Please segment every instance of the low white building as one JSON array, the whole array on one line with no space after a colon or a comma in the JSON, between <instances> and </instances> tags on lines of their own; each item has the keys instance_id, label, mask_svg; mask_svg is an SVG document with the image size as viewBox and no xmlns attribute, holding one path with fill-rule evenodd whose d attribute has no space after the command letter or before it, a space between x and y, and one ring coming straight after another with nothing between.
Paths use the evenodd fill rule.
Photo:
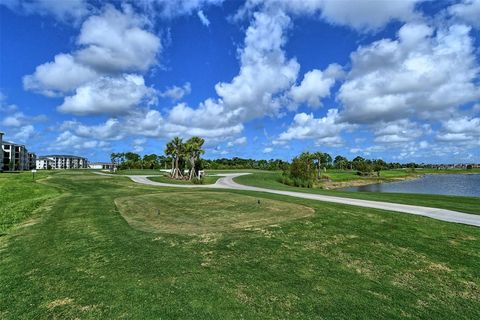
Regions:
<instances>
[{"instance_id":1,"label":"low white building","mask_svg":"<svg viewBox=\"0 0 480 320\"><path fill-rule=\"evenodd\" d=\"M115 171L116 169L116 165L108 162L94 162L96 163L91 163L89 164L89 168L92 169L106 170Z\"/></svg>"},{"instance_id":2,"label":"low white building","mask_svg":"<svg viewBox=\"0 0 480 320\"><path fill-rule=\"evenodd\" d=\"M69 155L47 155L45 156L41 156L36 159L36 169L77 169L88 168L88 160L82 157Z\"/></svg>"}]
</instances>

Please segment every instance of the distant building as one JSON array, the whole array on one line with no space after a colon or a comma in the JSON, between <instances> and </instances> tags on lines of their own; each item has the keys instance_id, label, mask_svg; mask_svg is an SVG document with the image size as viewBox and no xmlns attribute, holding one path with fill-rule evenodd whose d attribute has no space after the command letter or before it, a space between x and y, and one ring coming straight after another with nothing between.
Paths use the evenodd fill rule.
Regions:
<instances>
[{"instance_id":1,"label":"distant building","mask_svg":"<svg viewBox=\"0 0 480 320\"><path fill-rule=\"evenodd\" d=\"M109 170L113 171L116 169L116 165L113 164L108 162L97 162L89 164L89 168L92 169Z\"/></svg>"},{"instance_id":2,"label":"distant building","mask_svg":"<svg viewBox=\"0 0 480 320\"><path fill-rule=\"evenodd\" d=\"M37 157L35 153L29 152L28 153L28 162L29 170L36 169L36 161Z\"/></svg>"},{"instance_id":3,"label":"distant building","mask_svg":"<svg viewBox=\"0 0 480 320\"><path fill-rule=\"evenodd\" d=\"M28 170L30 169L28 151L25 146L11 142L6 141L2 139L2 145L1 143L2 153L2 161L0 162L2 166L2 171L15 171Z\"/></svg>"},{"instance_id":4,"label":"distant building","mask_svg":"<svg viewBox=\"0 0 480 320\"><path fill-rule=\"evenodd\" d=\"M45 156L41 156L36 159L36 169L77 169L88 168L88 160L82 157L69 155L47 155Z\"/></svg>"},{"instance_id":5,"label":"distant building","mask_svg":"<svg viewBox=\"0 0 480 320\"><path fill-rule=\"evenodd\" d=\"M54 160L47 157L43 157L41 156L36 159L36 169L40 169L41 170L45 169L46 170L53 169L55 164L55 162Z\"/></svg>"}]
</instances>

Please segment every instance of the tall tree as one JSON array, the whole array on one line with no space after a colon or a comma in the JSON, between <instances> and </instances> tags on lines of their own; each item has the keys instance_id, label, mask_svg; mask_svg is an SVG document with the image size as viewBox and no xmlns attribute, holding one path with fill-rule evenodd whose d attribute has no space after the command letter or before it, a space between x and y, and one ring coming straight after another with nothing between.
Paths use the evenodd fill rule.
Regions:
<instances>
[{"instance_id":1,"label":"tall tree","mask_svg":"<svg viewBox=\"0 0 480 320\"><path fill-rule=\"evenodd\" d=\"M110 157L111 161L111 162L115 167L116 163L116 162L118 158L118 154L116 153L111 153Z\"/></svg>"},{"instance_id":2,"label":"tall tree","mask_svg":"<svg viewBox=\"0 0 480 320\"><path fill-rule=\"evenodd\" d=\"M141 158L139 154L131 152L126 152L124 155L126 160L125 165L130 169L135 168L139 168L137 167L141 166Z\"/></svg>"},{"instance_id":3,"label":"tall tree","mask_svg":"<svg viewBox=\"0 0 480 320\"><path fill-rule=\"evenodd\" d=\"M171 152L171 156L173 157L174 161L174 166L172 172L172 177L176 179L180 178L182 175L179 168L179 164L180 158L184 155L185 151L185 146L182 139L178 136L173 138L170 142Z\"/></svg>"},{"instance_id":4,"label":"tall tree","mask_svg":"<svg viewBox=\"0 0 480 320\"><path fill-rule=\"evenodd\" d=\"M166 144L165 152L166 156L170 158L171 160L171 177L175 176L174 175L175 166L174 147L172 142L171 141Z\"/></svg>"},{"instance_id":5,"label":"tall tree","mask_svg":"<svg viewBox=\"0 0 480 320\"><path fill-rule=\"evenodd\" d=\"M316 152L311 155L313 159L317 162L317 177L320 178L321 176L321 166L325 161L325 154L321 152Z\"/></svg>"},{"instance_id":6,"label":"tall tree","mask_svg":"<svg viewBox=\"0 0 480 320\"><path fill-rule=\"evenodd\" d=\"M339 155L335 157L334 164L337 169L345 169L347 167L348 163L348 159L342 156Z\"/></svg>"},{"instance_id":7,"label":"tall tree","mask_svg":"<svg viewBox=\"0 0 480 320\"><path fill-rule=\"evenodd\" d=\"M200 158L201 154L205 153L202 147L204 143L204 139L196 136L195 136L191 138L185 143L185 154L187 157L190 164L189 180L192 180L193 178L198 176L198 174L196 166L197 162Z\"/></svg>"},{"instance_id":8,"label":"tall tree","mask_svg":"<svg viewBox=\"0 0 480 320\"><path fill-rule=\"evenodd\" d=\"M332 156L330 154L326 153L324 153L324 162L327 166L331 166L332 162Z\"/></svg>"},{"instance_id":9,"label":"tall tree","mask_svg":"<svg viewBox=\"0 0 480 320\"><path fill-rule=\"evenodd\" d=\"M157 167L158 165L158 158L156 154L151 154L149 155L144 155L143 158L143 162L144 166L150 169L153 169Z\"/></svg>"},{"instance_id":10,"label":"tall tree","mask_svg":"<svg viewBox=\"0 0 480 320\"><path fill-rule=\"evenodd\" d=\"M315 178L316 174L315 169L314 158L311 153L307 152L303 152L303 153L293 159L289 169L289 175L294 181L294 185L299 186L306 186L311 187Z\"/></svg>"}]
</instances>

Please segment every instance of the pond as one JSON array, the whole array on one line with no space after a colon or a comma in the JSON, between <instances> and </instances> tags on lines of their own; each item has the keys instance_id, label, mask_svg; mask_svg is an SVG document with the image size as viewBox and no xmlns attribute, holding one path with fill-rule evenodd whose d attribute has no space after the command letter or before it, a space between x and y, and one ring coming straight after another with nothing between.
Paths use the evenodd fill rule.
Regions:
<instances>
[{"instance_id":1,"label":"pond","mask_svg":"<svg viewBox=\"0 0 480 320\"><path fill-rule=\"evenodd\" d=\"M417 179L397 182L374 184L363 186L344 188L339 190L347 191L366 192L386 192L409 193L431 194L446 195L469 196L480 196L480 174L433 174L421 176Z\"/></svg>"}]
</instances>

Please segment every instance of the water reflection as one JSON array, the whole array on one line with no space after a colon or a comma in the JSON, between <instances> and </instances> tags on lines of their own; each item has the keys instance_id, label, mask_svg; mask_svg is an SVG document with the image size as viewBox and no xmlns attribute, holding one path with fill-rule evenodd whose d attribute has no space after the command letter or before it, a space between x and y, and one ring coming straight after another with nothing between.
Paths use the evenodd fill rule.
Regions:
<instances>
[{"instance_id":1,"label":"water reflection","mask_svg":"<svg viewBox=\"0 0 480 320\"><path fill-rule=\"evenodd\" d=\"M341 189L347 191L370 192L389 192L410 193L433 194L449 195L472 196L480 196L480 174L440 174L436 175L427 175L423 176L418 179L388 183L375 184L364 186L352 187Z\"/></svg>"}]
</instances>

